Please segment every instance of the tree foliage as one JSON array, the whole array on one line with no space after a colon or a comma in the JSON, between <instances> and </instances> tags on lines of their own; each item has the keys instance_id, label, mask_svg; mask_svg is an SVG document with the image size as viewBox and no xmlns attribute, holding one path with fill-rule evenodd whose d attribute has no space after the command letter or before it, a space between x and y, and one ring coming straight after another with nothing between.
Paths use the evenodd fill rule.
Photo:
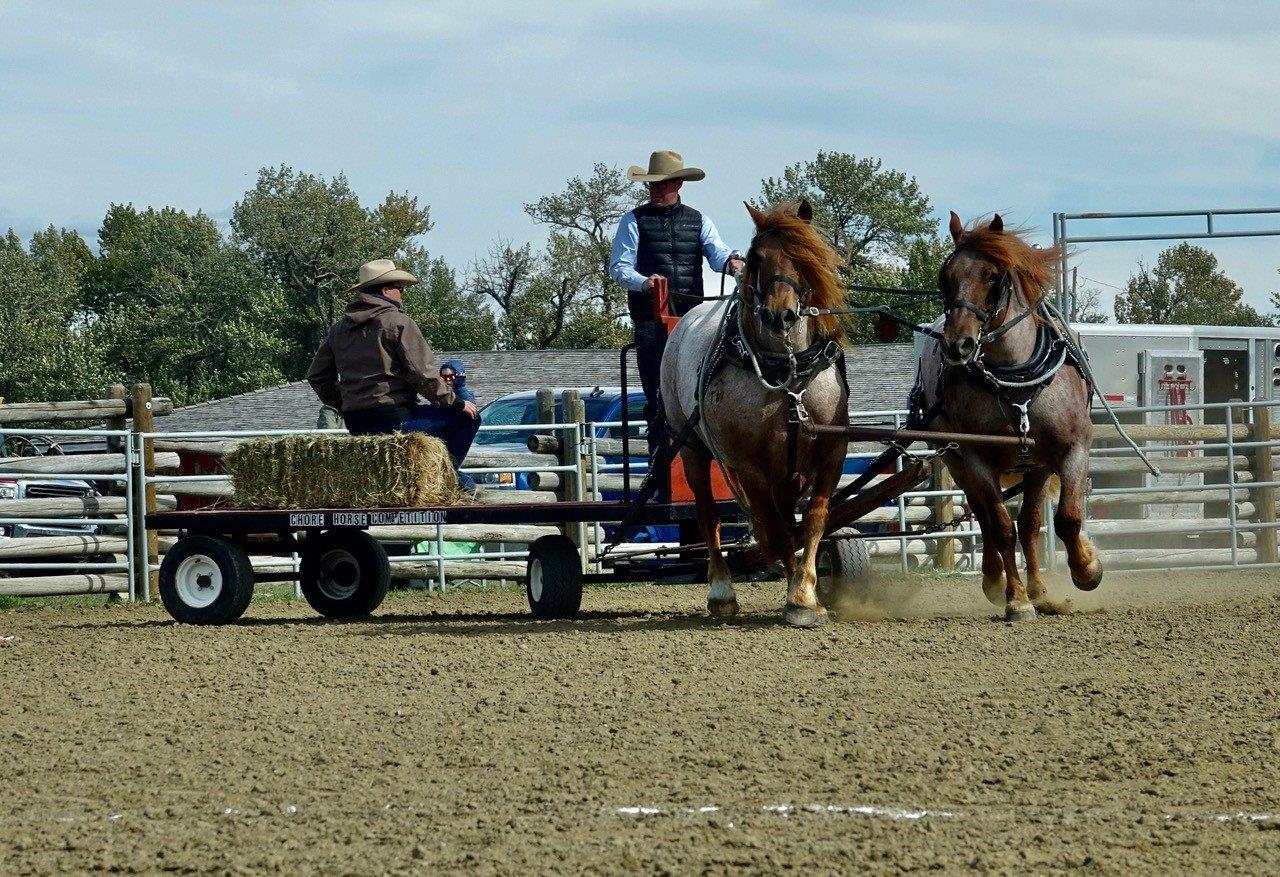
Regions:
<instances>
[{"instance_id":1,"label":"tree foliage","mask_svg":"<svg viewBox=\"0 0 1280 877\"><path fill-rule=\"evenodd\" d=\"M276 287L251 268L246 255L226 240L209 217L168 208L139 211L129 205L112 205L100 232L100 256L86 274L84 299L88 329L99 353L125 382L146 380L181 404L255 389L284 381L279 362L286 347Z\"/></svg>"},{"instance_id":2,"label":"tree foliage","mask_svg":"<svg viewBox=\"0 0 1280 877\"><path fill-rule=\"evenodd\" d=\"M1140 262L1138 272L1129 281L1125 290L1116 296L1114 311L1118 322L1136 324L1170 324L1268 326L1270 322L1254 308L1243 301L1243 290L1219 268L1216 256L1202 247L1184 242L1162 251L1153 270Z\"/></svg>"},{"instance_id":3,"label":"tree foliage","mask_svg":"<svg viewBox=\"0 0 1280 877\"><path fill-rule=\"evenodd\" d=\"M79 283L93 258L89 248L75 232L51 228L33 235L29 251L11 229L0 241L0 396L10 401L65 400L98 394L105 382L103 364L79 321Z\"/></svg>"},{"instance_id":4,"label":"tree foliage","mask_svg":"<svg viewBox=\"0 0 1280 877\"><path fill-rule=\"evenodd\" d=\"M895 169L886 169L880 159L858 157L848 153L819 151L815 159L786 167L780 176L763 179L760 197L765 204L807 199L814 207L814 223L844 262L840 272L847 283L931 290L936 288L938 270L952 247L940 236L929 198L922 192L915 178ZM858 291L852 297L862 304L894 304L901 315L917 322L931 322L941 310L935 298L908 300L887 294ZM871 341L871 320L862 319L852 328L855 341Z\"/></svg>"},{"instance_id":5,"label":"tree foliage","mask_svg":"<svg viewBox=\"0 0 1280 877\"><path fill-rule=\"evenodd\" d=\"M292 378L302 377L319 342L340 316L348 298L346 290L356 281L359 264L378 258L388 258L441 284L425 291L418 302L443 301L456 286L445 267L432 260L417 239L432 229L429 208L409 193L390 192L375 208L364 208L342 173L328 180L283 166L262 169L256 184L235 207L231 222L235 241L259 272L280 288L288 343L284 361L285 373ZM476 314L471 321L455 306L453 315L459 318L458 340L484 338L490 315ZM436 341L456 349L456 345L442 323L434 327Z\"/></svg>"},{"instance_id":6,"label":"tree foliage","mask_svg":"<svg viewBox=\"0 0 1280 877\"><path fill-rule=\"evenodd\" d=\"M1095 287L1086 287L1076 292L1071 322L1080 323L1100 324L1108 322L1108 317L1101 305L1101 291Z\"/></svg>"},{"instance_id":7,"label":"tree foliage","mask_svg":"<svg viewBox=\"0 0 1280 877\"><path fill-rule=\"evenodd\" d=\"M622 216L647 199L644 185L630 181L620 169L596 162L588 178L576 177L569 180L562 191L523 205L525 211L535 222L552 227L552 241L547 250L548 263L570 278L569 283L579 289L579 298L583 304L594 301L607 318L619 318L626 314L626 291L611 279L608 272L613 230Z\"/></svg>"}]
</instances>

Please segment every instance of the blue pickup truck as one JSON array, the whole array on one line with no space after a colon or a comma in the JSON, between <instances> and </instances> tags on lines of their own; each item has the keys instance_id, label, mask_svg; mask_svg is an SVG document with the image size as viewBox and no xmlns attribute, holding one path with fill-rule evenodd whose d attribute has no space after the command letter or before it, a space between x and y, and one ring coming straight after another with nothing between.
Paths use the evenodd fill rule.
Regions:
<instances>
[{"instance_id":1,"label":"blue pickup truck","mask_svg":"<svg viewBox=\"0 0 1280 877\"><path fill-rule=\"evenodd\" d=\"M538 423L536 391L524 391L503 396L481 408L482 423L487 427L498 426L531 425ZM595 387L575 388L583 397L586 419L590 424L622 421L622 395L619 387ZM474 444L477 450L496 452L527 452L527 441L532 432L528 430L486 430L478 434ZM646 427L642 414L644 396L639 390L629 392L628 413L631 437L640 449L644 451ZM504 472L476 476L477 482L488 488L528 489L527 472ZM597 438L622 438L621 426L595 428ZM555 389L557 420L562 414L561 398L565 388ZM633 459L635 470L643 477L645 461ZM607 462L619 462L610 456Z\"/></svg>"}]
</instances>

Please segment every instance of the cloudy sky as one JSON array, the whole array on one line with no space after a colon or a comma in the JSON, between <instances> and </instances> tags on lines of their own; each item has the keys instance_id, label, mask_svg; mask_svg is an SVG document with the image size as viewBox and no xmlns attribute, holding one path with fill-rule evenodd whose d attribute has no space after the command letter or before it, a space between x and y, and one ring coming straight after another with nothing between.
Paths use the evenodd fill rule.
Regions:
<instances>
[{"instance_id":1,"label":"cloudy sky","mask_svg":"<svg viewBox=\"0 0 1280 877\"><path fill-rule=\"evenodd\" d=\"M327 176L343 170L362 197L374 202L390 189L409 190L430 204L437 227L426 239L430 249L462 268L495 238L538 238L520 207L598 162L640 164L652 148L673 147L709 172L707 181L686 187L687 201L713 215L730 244L743 245L749 224L740 202L758 192L760 179L826 148L874 156L917 177L942 217L952 208L967 218L995 209L1048 235L1052 212L1280 207L1280 18L1272 2L859 3L855 2L562 2L174 3L29 3L0 0L0 223L25 236L49 223L77 228L91 239L110 202L176 206L224 218L263 165L285 164ZM1222 262L1258 305L1280 287L1280 238L1213 242ZM1090 247L1077 261L1083 276L1121 286L1138 258L1154 259L1160 245ZM1280 227L1280 216L1238 227Z\"/></svg>"}]
</instances>

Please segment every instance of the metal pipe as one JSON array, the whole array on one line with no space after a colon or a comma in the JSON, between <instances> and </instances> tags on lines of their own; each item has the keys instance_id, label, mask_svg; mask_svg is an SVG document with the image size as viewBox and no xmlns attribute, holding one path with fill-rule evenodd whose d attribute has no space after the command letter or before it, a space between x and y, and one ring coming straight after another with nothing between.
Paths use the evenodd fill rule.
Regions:
<instances>
[{"instance_id":1,"label":"metal pipe","mask_svg":"<svg viewBox=\"0 0 1280 877\"><path fill-rule=\"evenodd\" d=\"M134 437L131 432L126 432L124 441L125 471L130 477L125 482L126 510L126 519L129 523L129 528L126 532L126 554L128 585L128 599L131 603L137 600L136 585L137 581L136 568L136 542L137 536L134 517L135 459Z\"/></svg>"},{"instance_id":2,"label":"metal pipe","mask_svg":"<svg viewBox=\"0 0 1280 877\"><path fill-rule=\"evenodd\" d=\"M1272 236L1280 236L1280 229L1274 230L1238 231L1203 233L1205 232L1185 233L1105 236L1089 236L1072 238L1070 242L1079 244L1088 243L1130 242L1231 238L1242 238Z\"/></svg>"},{"instance_id":3,"label":"metal pipe","mask_svg":"<svg viewBox=\"0 0 1280 877\"><path fill-rule=\"evenodd\" d=\"M1059 213L1063 220L1102 219L1152 218L1166 218L1196 216L1201 216L1210 212L1218 216L1241 215L1280 214L1280 208L1235 208L1229 209L1178 211L1099 212L1069 213Z\"/></svg>"},{"instance_id":4,"label":"metal pipe","mask_svg":"<svg viewBox=\"0 0 1280 877\"><path fill-rule=\"evenodd\" d=\"M1003 436L907 429L853 425L810 425L804 430L813 434L840 435L857 440L924 441L944 444L949 443L1014 447L1034 447L1036 442L1032 439L1023 440L1014 436Z\"/></svg>"},{"instance_id":5,"label":"metal pipe","mask_svg":"<svg viewBox=\"0 0 1280 877\"><path fill-rule=\"evenodd\" d=\"M1228 403L1225 420L1226 424L1226 438L1228 457L1227 474L1228 500L1228 513L1231 535L1231 559L1232 565L1238 565L1238 540L1236 506L1233 436L1234 432L1234 422L1231 403Z\"/></svg>"}]
</instances>

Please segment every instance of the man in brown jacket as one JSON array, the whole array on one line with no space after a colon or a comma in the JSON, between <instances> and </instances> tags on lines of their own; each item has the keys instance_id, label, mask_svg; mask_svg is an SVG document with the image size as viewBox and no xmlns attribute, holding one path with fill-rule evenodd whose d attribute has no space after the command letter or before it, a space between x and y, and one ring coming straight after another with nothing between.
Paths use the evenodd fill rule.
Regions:
<instances>
[{"instance_id":1,"label":"man in brown jacket","mask_svg":"<svg viewBox=\"0 0 1280 877\"><path fill-rule=\"evenodd\" d=\"M431 403L475 419L479 416L475 403L458 398L449 383L441 378L439 363L416 323L402 311L402 288L420 282L412 273L397 269L391 260L381 259L367 263L359 267L359 282L347 291L356 294L317 351L307 378L322 403L340 411L349 432L354 435L388 434L401 429L417 416L419 393ZM448 436L439 436L449 444Z\"/></svg>"}]
</instances>

